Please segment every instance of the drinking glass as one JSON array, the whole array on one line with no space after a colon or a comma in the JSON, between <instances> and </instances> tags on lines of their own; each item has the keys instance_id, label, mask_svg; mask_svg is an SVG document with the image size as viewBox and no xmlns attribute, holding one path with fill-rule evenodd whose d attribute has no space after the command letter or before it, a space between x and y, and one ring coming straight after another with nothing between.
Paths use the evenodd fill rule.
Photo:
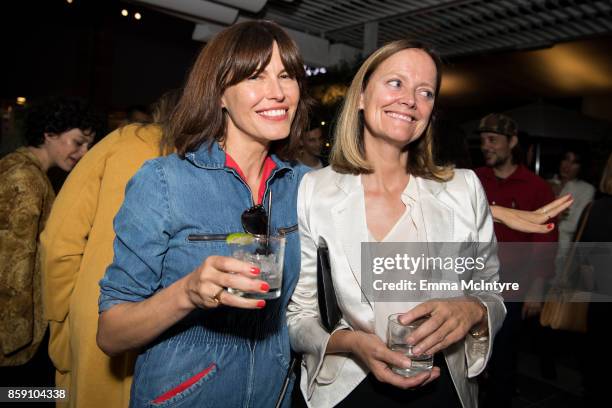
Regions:
<instances>
[{"instance_id":1,"label":"drinking glass","mask_svg":"<svg viewBox=\"0 0 612 408\"><path fill-rule=\"evenodd\" d=\"M411 360L411 365L409 368L397 367L391 366L392 371L405 377L412 376L427 371L431 371L433 367L433 355L422 354L420 355L415 355L412 350L414 345L408 343L407 338L423 323L428 319L422 318L405 325L400 323L399 318L403 313L392 314L388 318L387 345L393 351L399 352L403 354Z\"/></svg>"},{"instance_id":2,"label":"drinking glass","mask_svg":"<svg viewBox=\"0 0 612 408\"><path fill-rule=\"evenodd\" d=\"M285 246L285 236L276 236L254 235L250 241L229 244L232 251L232 257L250 263L259 268L261 272L258 278L269 284L270 288L267 293L244 292L233 288L228 288L228 292L247 298L254 299L275 299L280 297L281 293L283 270Z\"/></svg>"}]
</instances>

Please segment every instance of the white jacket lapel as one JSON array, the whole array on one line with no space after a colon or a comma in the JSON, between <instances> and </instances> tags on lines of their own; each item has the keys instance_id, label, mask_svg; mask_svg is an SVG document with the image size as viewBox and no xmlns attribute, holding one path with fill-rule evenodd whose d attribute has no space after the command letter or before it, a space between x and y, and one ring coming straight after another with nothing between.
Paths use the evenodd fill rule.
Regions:
<instances>
[{"instance_id":1,"label":"white jacket lapel","mask_svg":"<svg viewBox=\"0 0 612 408\"><path fill-rule=\"evenodd\" d=\"M361 288L361 242L368 242L367 228L365 216L365 204L359 176L355 175L344 174L339 176L336 181L338 186L344 195L331 209L336 236L341 245L353 275Z\"/></svg>"},{"instance_id":2,"label":"white jacket lapel","mask_svg":"<svg viewBox=\"0 0 612 408\"><path fill-rule=\"evenodd\" d=\"M444 194L445 184L443 183L430 180L419 177L415 177L419 187L419 197L426 237L427 242L452 242L454 234L454 214L452 209L447 205L441 199Z\"/></svg>"},{"instance_id":3,"label":"white jacket lapel","mask_svg":"<svg viewBox=\"0 0 612 408\"><path fill-rule=\"evenodd\" d=\"M361 288L361 242L368 242L368 235L365 214L365 202L359 176L346 174L340 174L335 182L344 196L339 198L338 202L331 209L336 237L341 245L355 280ZM452 209L440 199L444 192L444 183L415 177L419 190L419 198L425 232L425 241L430 242L452 242L454 234L454 214Z\"/></svg>"}]
</instances>

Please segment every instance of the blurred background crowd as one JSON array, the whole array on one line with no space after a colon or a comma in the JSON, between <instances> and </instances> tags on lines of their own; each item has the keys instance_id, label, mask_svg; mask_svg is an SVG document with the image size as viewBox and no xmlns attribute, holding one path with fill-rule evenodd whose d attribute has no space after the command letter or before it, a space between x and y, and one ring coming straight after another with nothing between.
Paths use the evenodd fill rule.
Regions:
<instances>
[{"instance_id":1,"label":"blurred background crowd","mask_svg":"<svg viewBox=\"0 0 612 408\"><path fill-rule=\"evenodd\" d=\"M571 192L575 204L557 219L555 232L547 237L567 243L575 239L582 211L588 203L610 193L610 176L604 173L612 145L612 3L594 0L472 1L290 0L159 1L81 0L23 0L2 3L0 17L3 56L0 71L0 159L16 152L23 155L10 160L38 160L42 165L37 171L48 174L49 180L27 173L40 186L41 198L49 207L68 174L90 148L114 130L130 124L162 123L167 112L173 108L187 73L203 44L214 34L235 21L260 18L272 19L287 29L303 52L310 91L316 102L308 132L301 145L300 161L313 168L325 167L333 141L332 130L350 80L368 53L388 41L408 36L432 43L445 60L444 76L435 114L436 160L459 167L493 169L491 174L478 173L489 195L487 177L505 179L518 166L539 177L550 192L537 207L552 199ZM585 347L584 333L543 331L536 320L531 321L518 311L515 317L522 326L509 366L518 374L511 382L511 407L577 406L591 397L585 384L585 364L576 348ZM0 356L2 366L33 364L15 378L28 378L27 371L33 367L41 373L40 384L53 384L53 370L46 354L45 323L37 322L34 347L14 360ZM487 138L490 133L504 137L498 141ZM515 207L515 200L498 204ZM525 240L512 236L506 240Z\"/></svg>"}]
</instances>

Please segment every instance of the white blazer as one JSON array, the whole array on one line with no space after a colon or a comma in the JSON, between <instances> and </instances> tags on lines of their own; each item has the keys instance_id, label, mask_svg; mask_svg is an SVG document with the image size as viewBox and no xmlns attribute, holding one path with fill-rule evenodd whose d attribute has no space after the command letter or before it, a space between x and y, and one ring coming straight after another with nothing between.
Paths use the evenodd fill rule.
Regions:
<instances>
[{"instance_id":1,"label":"white blazer","mask_svg":"<svg viewBox=\"0 0 612 408\"><path fill-rule=\"evenodd\" d=\"M374 312L370 302L362 302L360 242L368 242L363 191L358 175L339 174L328 167L305 175L299 188L297 209L301 243L301 270L300 277L288 308L288 321L291 343L294 350L303 354L302 375L300 387L309 406L318 408L333 407L346 397L368 375L368 368L350 354L338 354L324 355L330 336L320 323L317 300L316 267L316 246L322 236L328 245L334 286L343 318L336 329L353 329L374 333ZM427 242L480 242L479 250L488 252L486 267L472 275L473 280L498 281L498 263L493 223L485 193L476 175L470 170L456 169L453 179L447 182L438 182L414 176L409 183L417 182ZM444 353L453 382L464 407L477 407L477 389L475 378L484 368L490 356L494 336L501 326L506 312L501 295L493 292L471 292L487 306L490 337L487 343L475 346L471 335L447 348Z\"/></svg>"}]
</instances>

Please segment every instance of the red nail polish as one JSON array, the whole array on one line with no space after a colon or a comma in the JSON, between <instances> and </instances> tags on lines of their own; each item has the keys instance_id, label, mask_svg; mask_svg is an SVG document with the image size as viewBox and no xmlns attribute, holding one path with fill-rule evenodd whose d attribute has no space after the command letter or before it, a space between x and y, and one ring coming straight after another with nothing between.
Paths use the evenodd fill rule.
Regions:
<instances>
[{"instance_id":1,"label":"red nail polish","mask_svg":"<svg viewBox=\"0 0 612 408\"><path fill-rule=\"evenodd\" d=\"M270 287L268 283L264 282L265 283L262 283L260 287L262 291L266 291L265 292L269 291Z\"/></svg>"},{"instance_id":2,"label":"red nail polish","mask_svg":"<svg viewBox=\"0 0 612 408\"><path fill-rule=\"evenodd\" d=\"M258 301L256 306L259 308L263 308L266 304L265 300L260 300Z\"/></svg>"},{"instance_id":3,"label":"red nail polish","mask_svg":"<svg viewBox=\"0 0 612 408\"><path fill-rule=\"evenodd\" d=\"M261 271L259 271L261 270L257 267L254 266L250 268L250 273L252 273L254 275L259 275Z\"/></svg>"},{"instance_id":4,"label":"red nail polish","mask_svg":"<svg viewBox=\"0 0 612 408\"><path fill-rule=\"evenodd\" d=\"M549 223L548 225L547 223L547 229L550 230L554 228L554 224L553 223Z\"/></svg>"}]
</instances>

